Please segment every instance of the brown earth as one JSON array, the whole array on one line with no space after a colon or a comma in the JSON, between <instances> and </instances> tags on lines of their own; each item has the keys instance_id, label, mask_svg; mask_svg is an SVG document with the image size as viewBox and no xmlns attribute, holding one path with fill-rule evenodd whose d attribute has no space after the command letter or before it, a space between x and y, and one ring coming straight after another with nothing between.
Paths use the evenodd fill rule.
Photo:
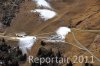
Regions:
<instances>
[{"instance_id":1,"label":"brown earth","mask_svg":"<svg viewBox=\"0 0 100 66\"><path fill-rule=\"evenodd\" d=\"M57 0L53 1L53 0L50 2L51 5L57 13L57 15L56 17L45 22L41 19L40 20L38 14L34 13L32 13L29 11L36 8L36 4L34 2L26 0L25 3L21 4L20 12L16 14L16 16L13 20L10 27L8 27L6 32L8 36L9 35L13 35L18 32L25 32L29 35L35 35L43 33L54 32L55 32L55 30L62 26L68 26L72 28L82 29L87 30L100 30L100 0ZM83 46L87 47L90 51L94 53L94 55L98 57L100 60L100 31L98 32L81 31L79 31L74 29L71 31L74 31L77 39ZM61 44L60 50L62 51L63 55L68 57L69 56L77 55L78 56L83 55L92 56L89 53L74 46L70 45L66 43L65 44ZM31 55L35 56L37 52L39 47L40 47L40 41L42 40L38 40L36 44L33 46L32 51L29 52L29 55ZM70 34L66 37L66 41L74 44L77 45L77 43L75 43L75 41L71 33L68 33ZM95 61L94 66L100 66L100 62L99 62L95 59L94 59ZM30 66L28 65L30 64L26 63L21 66ZM52 44L48 44L49 48L50 47L55 46ZM82 64L73 64L76 66L82 66ZM93 39L97 38L96 39L96 40ZM61 65L64 66L66 65ZM58 44L57 46L59 46ZM56 47L52 47L54 48Z\"/></svg>"}]
</instances>

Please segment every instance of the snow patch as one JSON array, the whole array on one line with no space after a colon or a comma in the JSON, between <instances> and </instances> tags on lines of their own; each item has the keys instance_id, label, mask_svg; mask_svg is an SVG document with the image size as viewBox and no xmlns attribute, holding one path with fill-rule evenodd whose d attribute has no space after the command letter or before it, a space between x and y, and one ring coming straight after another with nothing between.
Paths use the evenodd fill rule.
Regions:
<instances>
[{"instance_id":1,"label":"snow patch","mask_svg":"<svg viewBox=\"0 0 100 66\"><path fill-rule=\"evenodd\" d=\"M56 34L57 35L52 35L45 40L47 42L65 42L65 40L63 40L61 36Z\"/></svg>"},{"instance_id":2,"label":"snow patch","mask_svg":"<svg viewBox=\"0 0 100 66\"><path fill-rule=\"evenodd\" d=\"M61 27L56 31L57 35L59 35L63 38L61 39L65 39L66 35L70 32L71 32L71 29L67 27Z\"/></svg>"},{"instance_id":3,"label":"snow patch","mask_svg":"<svg viewBox=\"0 0 100 66\"><path fill-rule=\"evenodd\" d=\"M31 10L31 12L38 12L40 17L45 21L52 18L56 16L56 12L49 9L53 9L52 8L49 3L45 0L32 0L37 3L35 4L39 7L44 7L44 9L39 9Z\"/></svg>"},{"instance_id":4,"label":"snow patch","mask_svg":"<svg viewBox=\"0 0 100 66\"><path fill-rule=\"evenodd\" d=\"M50 4L47 2L45 1L47 0L32 0L35 1L38 7L44 6L43 7L51 8Z\"/></svg>"},{"instance_id":5,"label":"snow patch","mask_svg":"<svg viewBox=\"0 0 100 66\"><path fill-rule=\"evenodd\" d=\"M46 21L47 20L52 18L56 16L56 12L46 9L34 9L36 10L31 10L31 12L35 12L39 13L39 16Z\"/></svg>"},{"instance_id":6,"label":"snow patch","mask_svg":"<svg viewBox=\"0 0 100 66\"><path fill-rule=\"evenodd\" d=\"M46 39L44 40L47 42L65 42L65 38L68 33L71 32L71 29L67 27L61 27L57 29L56 34L52 35Z\"/></svg>"},{"instance_id":7,"label":"snow patch","mask_svg":"<svg viewBox=\"0 0 100 66\"><path fill-rule=\"evenodd\" d=\"M32 47L36 41L36 37L32 36L26 36L24 37L20 37L16 38L19 39L19 47L22 51L24 55L25 54L27 53L27 50L31 50Z\"/></svg>"}]
</instances>

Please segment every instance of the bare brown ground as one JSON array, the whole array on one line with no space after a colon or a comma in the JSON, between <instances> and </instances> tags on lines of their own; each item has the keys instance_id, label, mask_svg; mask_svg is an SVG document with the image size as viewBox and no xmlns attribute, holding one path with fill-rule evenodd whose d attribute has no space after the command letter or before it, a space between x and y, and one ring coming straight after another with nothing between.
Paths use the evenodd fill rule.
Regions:
<instances>
[{"instance_id":1,"label":"bare brown ground","mask_svg":"<svg viewBox=\"0 0 100 66\"><path fill-rule=\"evenodd\" d=\"M85 29L91 29L89 30L95 29L93 30L97 29L100 30L100 0L72 0L74 1L69 3L67 0L65 1L67 2L62 2L62 0L56 1L51 2L52 6L58 14L55 18L54 18L45 22L43 20L39 19L38 15L30 12L30 10L34 9L36 8L36 4L31 1L29 1L25 0L27 1L21 5L20 11L17 15L16 13L16 18L14 18L12 24L11 22L11 27L7 28L7 33L8 35L12 35L13 33L13 35L17 32L25 32L30 35L35 35L43 33L51 32L55 32L56 29L58 29L58 27L65 26L70 26L71 23L72 28ZM75 33L77 40L79 40L82 44L83 45L89 49L93 48L92 49L92 51L99 59L100 57L100 50L98 46L100 44L99 40L100 42L99 37L95 43L93 43L94 40L97 35L100 35L100 32L95 32L97 33L91 32L87 32L75 31ZM66 46L62 51L64 55L64 56L83 55L91 56L88 52L81 50L78 48L74 46L66 44L65 43L63 47ZM29 55L31 55L35 56L40 46L40 41L42 40L38 40L34 46L33 47L31 51L29 51ZM66 41L71 43L76 44L71 33L68 33L70 34L66 37ZM22 66L28 66L30 65L26 62L25 64L21 65ZM96 61L95 66L98 65L100 65L100 63L95 60ZM82 64L75 64L75 66L82 66ZM52 45L50 44L47 45L50 47L52 47ZM91 47L91 45L92 45L94 44L96 45ZM63 49L62 46L61 49ZM66 65L61 65L64 66Z\"/></svg>"}]
</instances>

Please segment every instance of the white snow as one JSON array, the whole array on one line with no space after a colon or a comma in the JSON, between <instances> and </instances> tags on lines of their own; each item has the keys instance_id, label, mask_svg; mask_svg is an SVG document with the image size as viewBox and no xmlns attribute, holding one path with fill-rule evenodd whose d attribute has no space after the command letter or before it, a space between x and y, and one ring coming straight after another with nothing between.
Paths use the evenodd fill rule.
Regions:
<instances>
[{"instance_id":1,"label":"white snow","mask_svg":"<svg viewBox=\"0 0 100 66\"><path fill-rule=\"evenodd\" d=\"M45 21L54 17L57 15L55 11L50 10L51 8L52 10L52 8L49 3L45 0L34 0L32 1L36 2L37 6L40 7L44 7L44 9L39 9L31 10L31 12L35 12L36 14L36 12L40 14L38 15ZM48 8L50 9L47 9Z\"/></svg>"},{"instance_id":2,"label":"white snow","mask_svg":"<svg viewBox=\"0 0 100 66\"><path fill-rule=\"evenodd\" d=\"M39 13L39 15L42 19L47 20L52 18L56 16L56 12L46 9L34 9L36 10L31 10L31 12L35 12Z\"/></svg>"},{"instance_id":3,"label":"white snow","mask_svg":"<svg viewBox=\"0 0 100 66\"><path fill-rule=\"evenodd\" d=\"M47 0L32 0L35 1L38 7L44 6L43 7L51 8L50 4L47 2L45 1Z\"/></svg>"},{"instance_id":4,"label":"white snow","mask_svg":"<svg viewBox=\"0 0 100 66\"><path fill-rule=\"evenodd\" d=\"M52 43L61 42L65 42L65 40L43 40L46 42L54 42Z\"/></svg>"},{"instance_id":5,"label":"white snow","mask_svg":"<svg viewBox=\"0 0 100 66\"><path fill-rule=\"evenodd\" d=\"M16 38L19 39L19 47L22 51L24 55L25 54L27 53L27 50L31 50L32 47L36 41L36 37L32 36L26 36L24 37L20 37Z\"/></svg>"},{"instance_id":6,"label":"white snow","mask_svg":"<svg viewBox=\"0 0 100 66\"><path fill-rule=\"evenodd\" d=\"M61 36L56 34L57 35L52 35L45 40L47 42L65 42L65 40L63 40Z\"/></svg>"},{"instance_id":7,"label":"white snow","mask_svg":"<svg viewBox=\"0 0 100 66\"><path fill-rule=\"evenodd\" d=\"M71 32L71 29L67 27L61 27L59 28L58 28L55 35L52 35L44 41L48 42L65 42L65 38L68 33Z\"/></svg>"},{"instance_id":8,"label":"white snow","mask_svg":"<svg viewBox=\"0 0 100 66\"><path fill-rule=\"evenodd\" d=\"M63 38L61 39L65 39L66 35L70 32L71 32L71 29L67 27L61 27L56 31L57 35L59 35Z\"/></svg>"}]
</instances>

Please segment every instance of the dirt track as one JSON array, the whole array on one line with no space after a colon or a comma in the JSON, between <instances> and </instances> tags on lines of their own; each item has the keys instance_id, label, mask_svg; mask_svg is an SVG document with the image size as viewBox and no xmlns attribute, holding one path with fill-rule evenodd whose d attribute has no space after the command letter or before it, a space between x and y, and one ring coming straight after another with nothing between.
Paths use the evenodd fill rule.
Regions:
<instances>
[{"instance_id":1,"label":"dirt track","mask_svg":"<svg viewBox=\"0 0 100 66\"><path fill-rule=\"evenodd\" d=\"M20 11L13 20L12 24L11 22L11 27L7 28L7 33L8 35L12 35L13 33L13 35L17 32L25 32L30 35L36 35L41 33L54 32L55 32L55 31L58 27L65 26L69 26L69 23L71 23L71 26L74 28L84 29L88 29L93 30L91 29L100 30L100 5L96 5L99 4L100 4L100 1L98 0L76 0L78 1L74 0L77 1L72 3L73 4L67 4L62 2L62 0L59 4L61 5L58 5L58 2L55 1L53 4L51 1L51 3L53 7L57 12L57 16L54 18L45 22L44 23L41 19L40 21L39 18L36 14L30 12L30 10L34 9L36 8L36 4L30 1L27 1L21 5ZM79 40L84 46L88 48L89 47L92 45L92 42L97 35L100 35L100 33L96 32L95 33L93 32L85 32L75 31L76 36L77 40ZM84 51L77 48L73 46L70 47L70 49L65 48L66 51L64 53L65 56L79 55L86 55L90 56L90 55L87 51L86 54L84 54ZM40 41L39 39L35 45L34 44L32 51L28 53L31 54L35 56L37 52L39 47L40 47ZM99 53L100 54L99 50L100 51L98 46L92 46L92 50L94 50L93 53L95 53L95 54L99 59L100 57ZM70 42L74 44L75 44L75 42L71 34L70 34L66 37L66 41ZM100 44L98 41L100 41L98 37L97 42L94 42L95 45L96 45ZM29 66L29 64L27 63L22 65L20 66ZM74 64L77 66L82 66L80 65ZM99 64L98 62L95 64ZM63 22L60 21L63 20ZM79 24L77 23L80 22ZM98 10L98 14L97 12ZM65 45L66 47L66 44ZM51 48L51 45L50 46ZM75 53L72 53L73 52Z\"/></svg>"}]
</instances>

